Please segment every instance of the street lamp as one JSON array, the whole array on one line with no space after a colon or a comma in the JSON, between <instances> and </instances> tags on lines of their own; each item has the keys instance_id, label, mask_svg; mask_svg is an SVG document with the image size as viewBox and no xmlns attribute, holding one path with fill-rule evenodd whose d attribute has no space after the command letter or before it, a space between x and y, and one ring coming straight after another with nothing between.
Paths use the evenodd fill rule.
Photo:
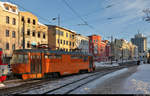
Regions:
<instances>
[{"instance_id":1,"label":"street lamp","mask_svg":"<svg viewBox=\"0 0 150 96\"><path fill-rule=\"evenodd\" d=\"M120 48L122 56L122 65L123 63L123 48L121 46Z\"/></svg>"}]
</instances>

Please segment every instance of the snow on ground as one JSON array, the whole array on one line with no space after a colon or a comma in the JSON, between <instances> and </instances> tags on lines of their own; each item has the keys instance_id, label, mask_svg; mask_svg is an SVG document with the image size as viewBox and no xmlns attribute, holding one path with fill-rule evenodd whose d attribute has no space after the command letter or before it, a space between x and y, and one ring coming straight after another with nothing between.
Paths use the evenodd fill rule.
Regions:
<instances>
[{"instance_id":1,"label":"snow on ground","mask_svg":"<svg viewBox=\"0 0 150 96\"><path fill-rule=\"evenodd\" d=\"M149 76L150 68L150 64L143 64L139 66L135 66L123 69L104 76L82 87L78 89L71 93L74 94L150 94L150 74Z\"/></svg>"},{"instance_id":2,"label":"snow on ground","mask_svg":"<svg viewBox=\"0 0 150 96\"><path fill-rule=\"evenodd\" d=\"M111 73L103 76L100 78L92 82L87 84L88 85L83 86L80 88L71 93L72 94L86 94L90 92L92 88L93 89L96 88L97 85L104 82L106 80L115 76L122 74L128 70L128 68L123 68L125 69L121 69L117 71Z\"/></svg>"},{"instance_id":3,"label":"snow on ground","mask_svg":"<svg viewBox=\"0 0 150 96\"><path fill-rule=\"evenodd\" d=\"M111 62L94 62L96 67L108 67L119 66L119 64L115 62L112 62L112 65Z\"/></svg>"},{"instance_id":4,"label":"snow on ground","mask_svg":"<svg viewBox=\"0 0 150 96\"><path fill-rule=\"evenodd\" d=\"M0 88L3 87L5 87L5 85L1 83L0 84Z\"/></svg>"},{"instance_id":5,"label":"snow on ground","mask_svg":"<svg viewBox=\"0 0 150 96\"><path fill-rule=\"evenodd\" d=\"M53 89L57 88L61 86L72 82L80 79L89 75L90 74L81 74L83 75L78 75L70 76L65 78L59 79L61 80L52 81L48 84L45 84L41 85L41 88L36 89L28 91L29 92L21 93L24 94L43 94L43 93Z\"/></svg>"}]
</instances>

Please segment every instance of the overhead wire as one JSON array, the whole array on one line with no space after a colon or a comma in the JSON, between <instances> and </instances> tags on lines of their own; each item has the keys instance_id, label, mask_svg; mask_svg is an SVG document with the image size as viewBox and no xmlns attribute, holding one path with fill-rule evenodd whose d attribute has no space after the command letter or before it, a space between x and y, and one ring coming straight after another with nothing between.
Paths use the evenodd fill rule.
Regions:
<instances>
[{"instance_id":1,"label":"overhead wire","mask_svg":"<svg viewBox=\"0 0 150 96\"><path fill-rule=\"evenodd\" d=\"M28 12L32 13L37 16L44 21L48 22L49 23L53 23L51 22L47 19L43 17L32 11L23 7L17 3L12 0L8 0L9 2L14 4L23 9L24 10L28 11Z\"/></svg>"},{"instance_id":2,"label":"overhead wire","mask_svg":"<svg viewBox=\"0 0 150 96\"><path fill-rule=\"evenodd\" d=\"M73 13L86 25L92 29L94 29L94 27L93 26L88 24L88 22L81 17L76 10L72 8L66 0L61 0Z\"/></svg>"}]
</instances>

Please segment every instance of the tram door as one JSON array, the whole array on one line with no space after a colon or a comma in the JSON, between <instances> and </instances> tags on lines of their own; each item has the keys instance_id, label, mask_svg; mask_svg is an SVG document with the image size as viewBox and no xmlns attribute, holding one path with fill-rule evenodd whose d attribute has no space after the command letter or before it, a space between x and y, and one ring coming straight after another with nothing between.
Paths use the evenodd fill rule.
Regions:
<instances>
[{"instance_id":1,"label":"tram door","mask_svg":"<svg viewBox=\"0 0 150 96\"><path fill-rule=\"evenodd\" d=\"M93 57L90 57L89 60L89 68L93 68Z\"/></svg>"},{"instance_id":2,"label":"tram door","mask_svg":"<svg viewBox=\"0 0 150 96\"><path fill-rule=\"evenodd\" d=\"M40 53L38 54L39 53L35 54L31 54L31 73L42 73L42 57Z\"/></svg>"}]
</instances>

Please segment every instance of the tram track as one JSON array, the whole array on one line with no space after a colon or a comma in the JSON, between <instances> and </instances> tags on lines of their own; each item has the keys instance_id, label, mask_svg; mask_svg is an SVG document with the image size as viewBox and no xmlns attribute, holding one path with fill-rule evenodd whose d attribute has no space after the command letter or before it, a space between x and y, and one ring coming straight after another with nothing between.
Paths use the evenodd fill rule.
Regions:
<instances>
[{"instance_id":1,"label":"tram track","mask_svg":"<svg viewBox=\"0 0 150 96\"><path fill-rule=\"evenodd\" d=\"M113 70L108 71L108 69L106 73L106 71L102 71L96 72L90 75L84 77L80 79L73 81L70 83L65 84L57 87L49 90L49 91L41 93L39 94L45 94L53 92L60 89L60 91L62 87L63 88L70 85L80 81L83 80L88 79L86 78L91 78L91 77L96 75L99 74L102 76L103 76L117 70L124 68L125 67L119 67L119 69L117 68ZM21 93L24 94L30 94L30 92L24 92L26 93ZM38 92L38 90L36 91ZM101 73L100 74L100 72L101 72ZM98 78L99 78L99 77L98 76ZM95 77L95 79L96 79L96 78ZM88 82L87 81L87 83L88 83ZM78 87L77 86L77 88L78 88ZM35 92L35 94L36 94L36 93ZM38 94L39 93L37 93L37 94Z\"/></svg>"},{"instance_id":2,"label":"tram track","mask_svg":"<svg viewBox=\"0 0 150 96\"><path fill-rule=\"evenodd\" d=\"M43 86L41 85L46 85L51 83L51 82L55 81L57 82L58 80L62 80L64 78L69 78L69 77L71 78L74 76L66 76L68 77L59 78L56 79L56 78L51 79L47 80L45 80L45 79L38 82L30 83L27 82L27 83L20 86L10 88L6 89L8 88L1 90L0 88L0 93L4 94L2 95L17 94L21 94L28 93L28 91L33 90L39 89ZM106 68L102 70L98 69L100 70L97 69L95 72L91 73L86 73L89 74L93 74L86 77L80 79L85 80L87 78L93 77L91 76L93 75L94 77L94 74L100 74L101 72L101 76L103 76L110 73L114 71L116 71L120 69L127 67L125 66L117 66L119 67L107 68ZM57 88L53 89L43 93L44 94L51 93L52 90L53 90L53 92L66 86L70 85L69 82L68 84L61 86ZM78 82L82 80L76 80L75 82L74 80L74 84L76 82ZM65 93L67 94L71 92L72 91L68 91L68 92ZM76 87L75 89L81 86L80 84L80 86L76 86ZM73 75L76 76L80 76L78 75ZM90 82L89 80L87 83ZM97 78L99 78L98 76ZM73 82L71 83L73 84ZM72 90L74 90L73 88ZM96 80L96 77L95 78Z\"/></svg>"},{"instance_id":3,"label":"tram track","mask_svg":"<svg viewBox=\"0 0 150 96\"><path fill-rule=\"evenodd\" d=\"M80 87L90 82L92 82L92 81L101 77L112 72L116 71L117 70L112 70L110 71L101 73L101 74L98 72L96 72L96 73L83 78L72 82L64 85L60 87L56 88L44 93L45 94L68 94ZM72 89L71 86L74 86ZM82 83L83 82L85 83ZM62 90L64 91L61 91Z\"/></svg>"}]
</instances>

